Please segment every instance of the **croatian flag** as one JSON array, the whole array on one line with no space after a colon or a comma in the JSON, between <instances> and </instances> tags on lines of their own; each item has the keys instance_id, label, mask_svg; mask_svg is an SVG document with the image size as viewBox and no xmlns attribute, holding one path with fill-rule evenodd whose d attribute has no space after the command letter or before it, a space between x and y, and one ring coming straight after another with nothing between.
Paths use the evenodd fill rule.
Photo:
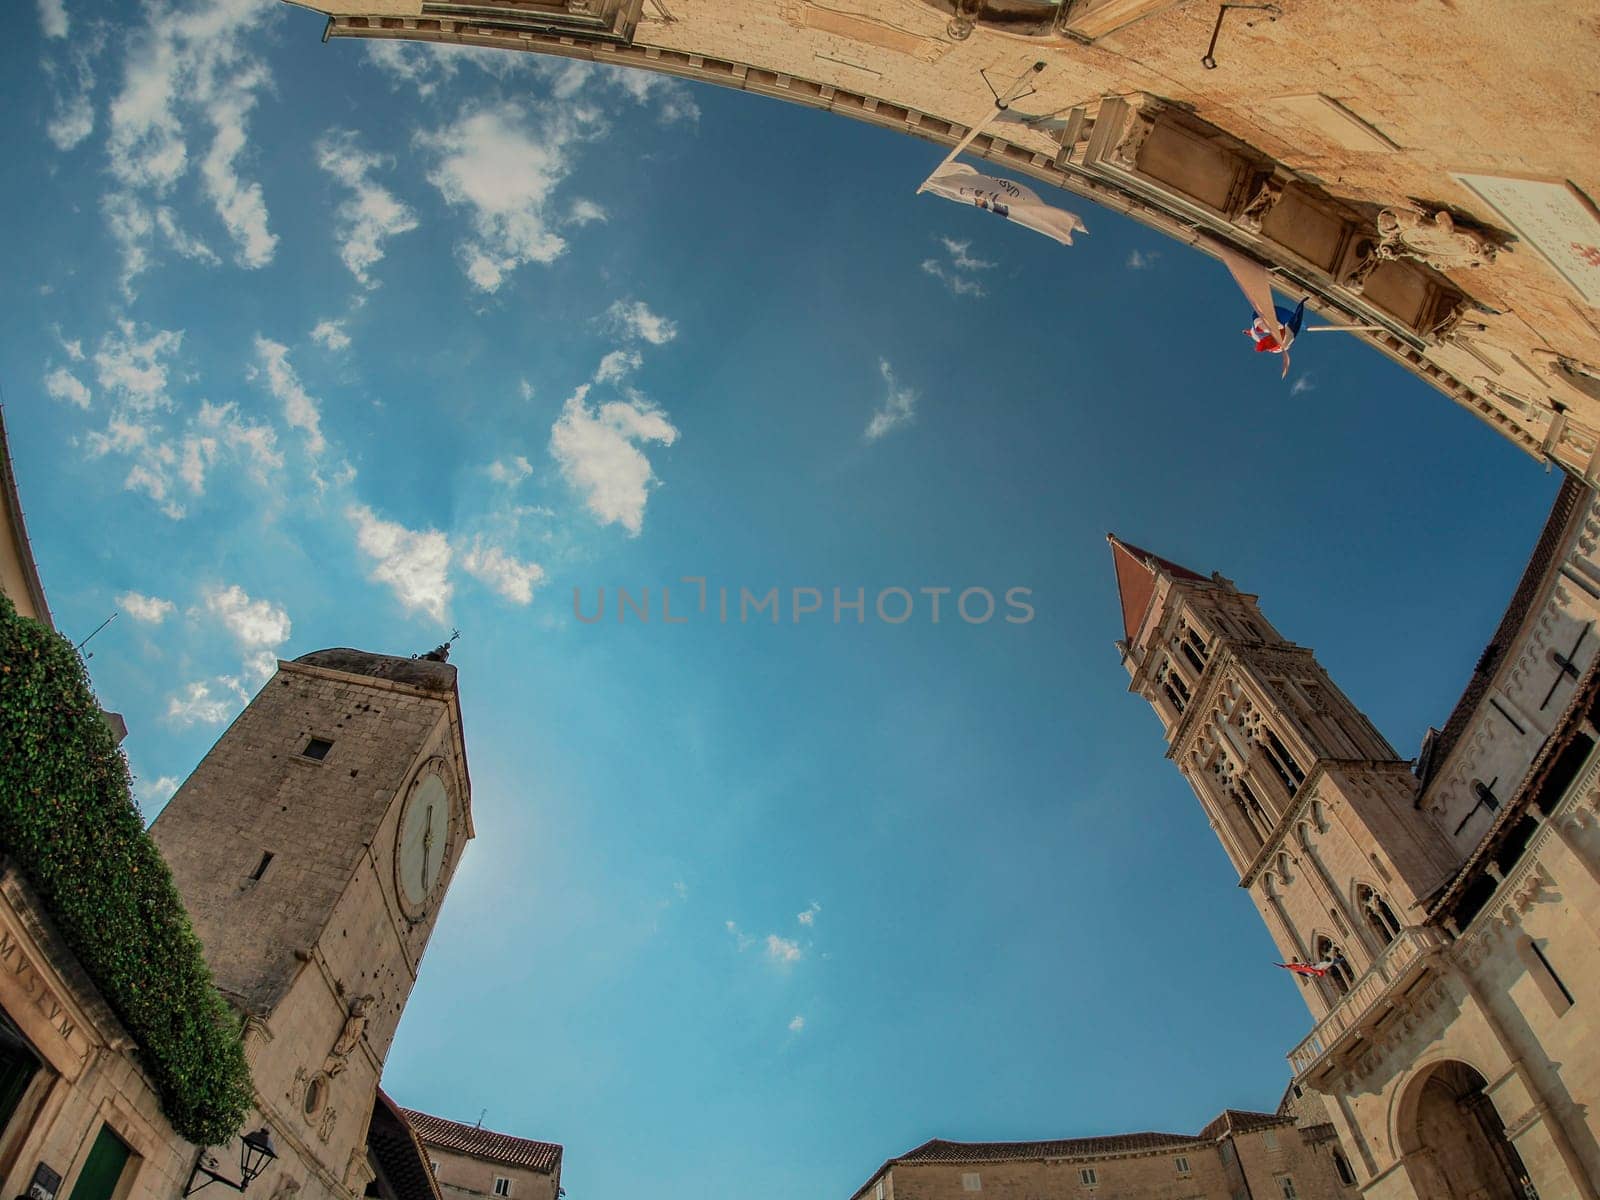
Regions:
<instances>
[{"instance_id":1,"label":"croatian flag","mask_svg":"<svg viewBox=\"0 0 1600 1200\"><path fill-rule=\"evenodd\" d=\"M1319 977L1324 977L1332 970L1338 960L1334 958L1329 958L1314 964L1310 964L1298 962L1275 964L1285 969L1300 975Z\"/></svg>"},{"instance_id":2,"label":"croatian flag","mask_svg":"<svg viewBox=\"0 0 1600 1200\"><path fill-rule=\"evenodd\" d=\"M982 174L964 163L952 162L940 168L924 182L919 191L925 190L960 203L973 205L1040 233L1065 245L1071 245L1073 232L1087 232L1086 227L1074 213L1046 204L1033 190L1007 179Z\"/></svg>"}]
</instances>

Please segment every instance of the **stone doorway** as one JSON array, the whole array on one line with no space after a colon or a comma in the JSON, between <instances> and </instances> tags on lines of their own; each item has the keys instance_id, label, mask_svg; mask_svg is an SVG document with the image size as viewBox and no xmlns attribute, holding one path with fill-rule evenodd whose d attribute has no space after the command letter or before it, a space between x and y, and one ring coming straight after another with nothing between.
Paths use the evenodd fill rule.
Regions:
<instances>
[{"instance_id":1,"label":"stone doorway","mask_svg":"<svg viewBox=\"0 0 1600 1200\"><path fill-rule=\"evenodd\" d=\"M1506 1137L1500 1115L1484 1091L1486 1081L1476 1070L1457 1061L1438 1065L1422 1083L1416 1102L1413 1132L1426 1179L1412 1175L1419 1200L1526 1200L1521 1181L1525 1173L1519 1154Z\"/></svg>"}]
</instances>

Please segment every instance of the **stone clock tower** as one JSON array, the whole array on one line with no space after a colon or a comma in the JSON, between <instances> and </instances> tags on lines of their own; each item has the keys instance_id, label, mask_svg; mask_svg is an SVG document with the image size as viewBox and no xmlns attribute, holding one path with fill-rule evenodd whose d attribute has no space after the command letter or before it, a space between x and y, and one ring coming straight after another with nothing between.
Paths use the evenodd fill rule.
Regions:
<instances>
[{"instance_id":1,"label":"stone clock tower","mask_svg":"<svg viewBox=\"0 0 1600 1200\"><path fill-rule=\"evenodd\" d=\"M308 1167L298 1200L361 1195L369 1179L365 1130L382 1066L459 856L474 830L455 669L439 653L417 660L332 648L283 663L168 804L151 829L193 919L219 989L246 1015L246 1044L262 1113Z\"/></svg>"},{"instance_id":2,"label":"stone clock tower","mask_svg":"<svg viewBox=\"0 0 1600 1200\"><path fill-rule=\"evenodd\" d=\"M1125 625L1118 647L1133 691L1148 700L1163 724L1169 754L1194 789L1244 888L1248 890L1285 961L1338 961L1327 977L1303 981L1304 997L1314 1016L1321 1018L1405 929L1423 923L1426 903L1458 863L1439 830L1415 806L1417 784L1410 767L1325 672L1311 651L1284 638L1263 616L1255 599L1218 574L1209 578L1111 536L1111 546Z\"/></svg>"}]
</instances>

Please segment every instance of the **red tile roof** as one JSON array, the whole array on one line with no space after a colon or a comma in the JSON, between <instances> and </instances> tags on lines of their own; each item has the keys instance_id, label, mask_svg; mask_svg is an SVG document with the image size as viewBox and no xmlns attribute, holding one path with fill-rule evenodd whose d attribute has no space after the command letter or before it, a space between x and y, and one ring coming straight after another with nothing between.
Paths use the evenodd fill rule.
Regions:
<instances>
[{"instance_id":1,"label":"red tile roof","mask_svg":"<svg viewBox=\"0 0 1600 1200\"><path fill-rule=\"evenodd\" d=\"M1154 594L1156 578L1146 562L1153 561L1160 570L1173 578L1205 582L1205 577L1182 566L1121 540L1113 534L1107 534L1112 550L1126 639L1131 642L1140 626Z\"/></svg>"},{"instance_id":2,"label":"red tile roof","mask_svg":"<svg viewBox=\"0 0 1600 1200\"><path fill-rule=\"evenodd\" d=\"M1228 1134L1246 1134L1269 1128L1278 1128L1294 1124L1293 1116L1227 1109L1202 1129L1199 1138L1203 1140L1214 1140Z\"/></svg>"},{"instance_id":3,"label":"red tile roof","mask_svg":"<svg viewBox=\"0 0 1600 1200\"><path fill-rule=\"evenodd\" d=\"M899 1157L895 1162L990 1162L1068 1158L1151 1150L1171 1146L1180 1148L1203 1140L1192 1135L1155 1132L1028 1142L991 1142L969 1143L933 1139Z\"/></svg>"},{"instance_id":4,"label":"red tile roof","mask_svg":"<svg viewBox=\"0 0 1600 1200\"><path fill-rule=\"evenodd\" d=\"M404 1112L424 1145L465 1154L507 1165L526 1167L549 1175L558 1169L563 1151L561 1145L507 1135L408 1109Z\"/></svg>"},{"instance_id":5,"label":"red tile roof","mask_svg":"<svg viewBox=\"0 0 1600 1200\"><path fill-rule=\"evenodd\" d=\"M376 1092L367 1137L368 1149L377 1161L383 1176L398 1200L442 1200L427 1156L412 1127L399 1107L380 1087Z\"/></svg>"}]
</instances>

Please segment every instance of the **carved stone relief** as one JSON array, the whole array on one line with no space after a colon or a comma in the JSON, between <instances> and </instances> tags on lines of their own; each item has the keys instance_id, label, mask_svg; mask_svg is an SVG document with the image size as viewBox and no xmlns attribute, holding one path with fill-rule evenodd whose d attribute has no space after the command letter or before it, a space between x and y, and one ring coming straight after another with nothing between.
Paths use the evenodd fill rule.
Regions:
<instances>
[{"instance_id":1,"label":"carved stone relief","mask_svg":"<svg viewBox=\"0 0 1600 1200\"><path fill-rule=\"evenodd\" d=\"M1383 259L1413 258L1439 270L1471 269L1492 263L1497 253L1496 245L1481 234L1456 226L1448 211L1437 211L1431 217L1421 210L1405 208L1381 210L1376 221L1381 241L1376 252Z\"/></svg>"}]
</instances>

